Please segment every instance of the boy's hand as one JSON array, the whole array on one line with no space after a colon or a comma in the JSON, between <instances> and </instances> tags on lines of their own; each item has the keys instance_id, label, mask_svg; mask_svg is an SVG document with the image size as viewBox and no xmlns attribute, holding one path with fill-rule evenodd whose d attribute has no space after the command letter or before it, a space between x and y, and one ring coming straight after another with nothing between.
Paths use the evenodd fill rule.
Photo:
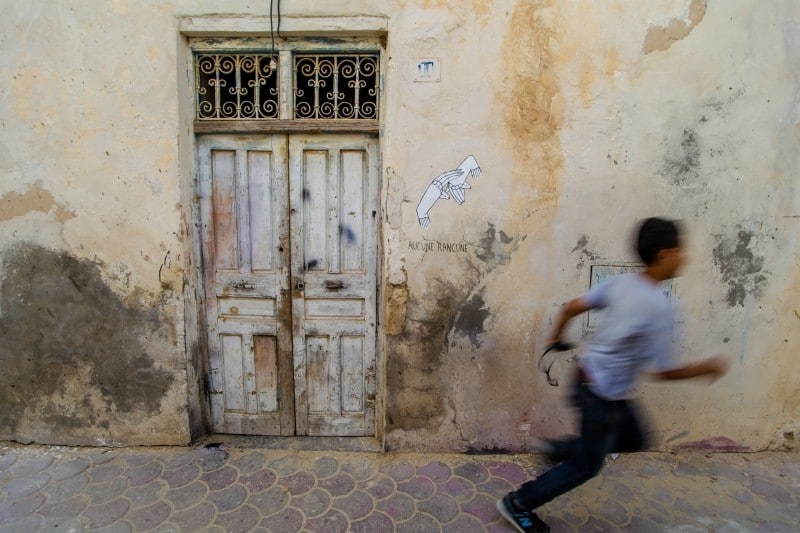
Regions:
<instances>
[{"instance_id":1,"label":"boy's hand","mask_svg":"<svg viewBox=\"0 0 800 533\"><path fill-rule=\"evenodd\" d=\"M721 354L705 359L704 363L707 367L707 371L706 373L712 383L727 373L731 365L731 360L727 355Z\"/></svg>"}]
</instances>

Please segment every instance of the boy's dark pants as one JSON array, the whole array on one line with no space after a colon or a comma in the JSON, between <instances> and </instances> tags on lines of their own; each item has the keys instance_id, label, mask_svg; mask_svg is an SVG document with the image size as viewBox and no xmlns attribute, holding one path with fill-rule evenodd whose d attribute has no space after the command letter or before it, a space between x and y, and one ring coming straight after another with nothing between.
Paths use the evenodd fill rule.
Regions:
<instances>
[{"instance_id":1,"label":"boy's dark pants","mask_svg":"<svg viewBox=\"0 0 800 533\"><path fill-rule=\"evenodd\" d=\"M583 380L579 378L575 382L572 400L581 413L580 437L571 440L554 442L556 448L550 459L565 461L535 479L524 484L515 492L515 503L523 509L534 509L580 485L598 474L608 453L639 451L645 447L645 438L633 404L628 400L609 401L601 398L594 394Z\"/></svg>"}]
</instances>

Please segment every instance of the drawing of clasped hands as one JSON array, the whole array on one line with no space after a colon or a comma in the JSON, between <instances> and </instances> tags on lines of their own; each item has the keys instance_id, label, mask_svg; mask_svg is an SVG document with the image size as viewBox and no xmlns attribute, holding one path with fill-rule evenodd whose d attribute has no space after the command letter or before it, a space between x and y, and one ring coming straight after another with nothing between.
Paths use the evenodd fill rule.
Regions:
<instances>
[{"instance_id":1,"label":"drawing of clasped hands","mask_svg":"<svg viewBox=\"0 0 800 533\"><path fill-rule=\"evenodd\" d=\"M420 225L426 229L430 224L429 213L435 203L440 199L448 199L452 198L461 206L465 201L465 190L472 188L467 181L468 177L476 178L480 175L481 170L474 156L470 155L455 169L444 172L434 179L425 192L417 208L417 213Z\"/></svg>"}]
</instances>

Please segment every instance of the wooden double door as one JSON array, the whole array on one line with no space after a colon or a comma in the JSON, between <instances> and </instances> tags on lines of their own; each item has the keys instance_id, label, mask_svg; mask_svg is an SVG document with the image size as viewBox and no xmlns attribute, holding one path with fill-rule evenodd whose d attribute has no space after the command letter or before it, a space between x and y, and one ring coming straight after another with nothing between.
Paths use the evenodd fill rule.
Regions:
<instances>
[{"instance_id":1,"label":"wooden double door","mask_svg":"<svg viewBox=\"0 0 800 533\"><path fill-rule=\"evenodd\" d=\"M300 135L225 135L198 136L199 182L202 260L209 353L211 409L215 433L268 435L367 436L375 434L376 390L376 295L379 162L376 137L362 134Z\"/></svg>"}]
</instances>

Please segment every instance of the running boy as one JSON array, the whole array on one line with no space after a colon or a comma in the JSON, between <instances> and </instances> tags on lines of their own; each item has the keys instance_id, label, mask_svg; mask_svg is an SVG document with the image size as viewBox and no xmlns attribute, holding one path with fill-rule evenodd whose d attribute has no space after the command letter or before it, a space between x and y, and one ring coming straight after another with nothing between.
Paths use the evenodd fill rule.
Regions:
<instances>
[{"instance_id":1,"label":"running boy","mask_svg":"<svg viewBox=\"0 0 800 533\"><path fill-rule=\"evenodd\" d=\"M571 399L580 411L580 436L571 440L543 441L542 449L551 461L562 463L497 501L499 512L521 532L551 530L534 512L538 507L598 475L607 453L639 451L645 447L645 437L630 396L639 374L649 369L650 378L658 380L678 380L708 375L713 381L726 373L730 364L726 356L715 356L694 364L674 366L672 345L675 311L659 286L660 282L675 277L684 261L679 229L673 221L650 217L640 225L635 248L646 266L642 272L614 277L590 290L587 294L564 305L557 318L548 345L560 344L563 329L572 318L592 309L605 309L600 327L589 343L578 370Z\"/></svg>"}]
</instances>

